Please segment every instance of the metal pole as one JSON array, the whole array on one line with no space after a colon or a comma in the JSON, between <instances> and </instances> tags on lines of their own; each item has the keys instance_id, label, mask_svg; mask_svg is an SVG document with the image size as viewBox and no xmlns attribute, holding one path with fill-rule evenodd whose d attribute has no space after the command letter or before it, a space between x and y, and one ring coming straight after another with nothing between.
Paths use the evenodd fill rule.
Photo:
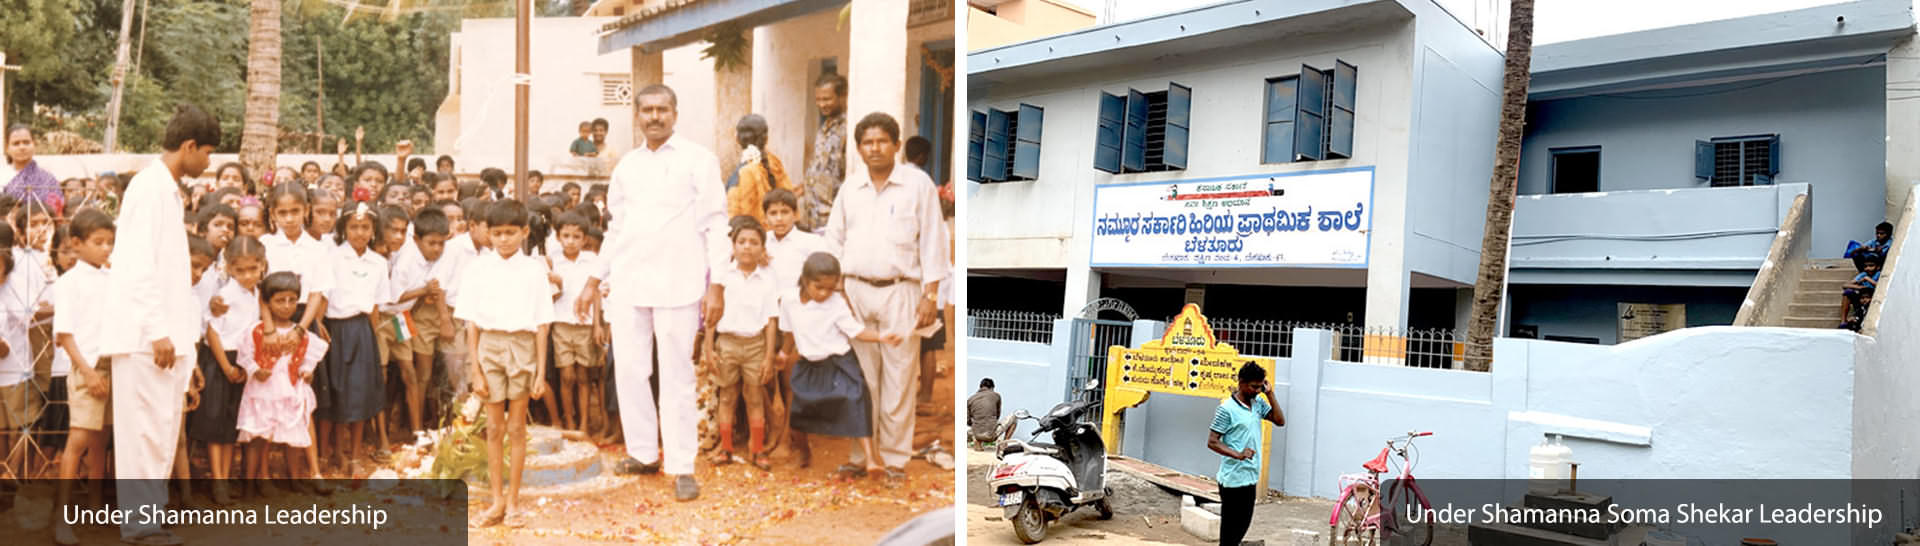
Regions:
<instances>
[{"instance_id":1,"label":"metal pole","mask_svg":"<svg viewBox=\"0 0 1920 546\"><path fill-rule=\"evenodd\" d=\"M316 59L316 73L317 93L318 97L315 106L316 113L315 150L321 153L325 152L326 136L324 121L324 40L317 40Z\"/></svg>"},{"instance_id":2,"label":"metal pole","mask_svg":"<svg viewBox=\"0 0 1920 546\"><path fill-rule=\"evenodd\" d=\"M530 182L527 177L528 165L528 118L530 82L530 21L532 14L531 0L516 0L516 58L515 101L514 172L516 184L516 197L524 201L531 195Z\"/></svg>"},{"instance_id":3,"label":"metal pole","mask_svg":"<svg viewBox=\"0 0 1920 546\"><path fill-rule=\"evenodd\" d=\"M123 94L124 85L128 67L131 31L134 9L134 0L123 0L123 11L117 50L117 59L111 79L112 91L108 106L107 123L104 138L104 153L115 153L117 146L117 129Z\"/></svg>"}]
</instances>

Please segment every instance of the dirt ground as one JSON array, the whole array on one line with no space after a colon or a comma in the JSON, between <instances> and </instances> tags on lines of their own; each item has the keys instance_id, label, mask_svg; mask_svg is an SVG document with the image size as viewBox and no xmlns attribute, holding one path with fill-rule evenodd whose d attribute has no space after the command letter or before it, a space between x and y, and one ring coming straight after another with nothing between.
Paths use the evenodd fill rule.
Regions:
<instances>
[{"instance_id":1,"label":"dirt ground","mask_svg":"<svg viewBox=\"0 0 1920 546\"><path fill-rule=\"evenodd\" d=\"M527 499L527 526L516 530L496 527L471 531L470 544L574 544L585 541L721 544L872 544L902 523L922 513L954 505L954 473L915 457L906 468L908 480L894 487L877 477L854 481L838 480L829 475L835 466L845 461L849 450L847 440L815 438L813 467L799 470L791 460L776 459L772 473L741 464L716 467L703 463L696 466L702 497L684 504L672 499L672 481L663 475L641 477L634 485L583 498ZM954 434L952 351L940 355L947 372L936 380L931 414L920 414L916 421L916 447L926 443L922 438L943 438L942 445L952 449ZM623 448L605 445L602 452L617 455ZM477 512L485 507L477 502L471 508Z\"/></svg>"}]
</instances>

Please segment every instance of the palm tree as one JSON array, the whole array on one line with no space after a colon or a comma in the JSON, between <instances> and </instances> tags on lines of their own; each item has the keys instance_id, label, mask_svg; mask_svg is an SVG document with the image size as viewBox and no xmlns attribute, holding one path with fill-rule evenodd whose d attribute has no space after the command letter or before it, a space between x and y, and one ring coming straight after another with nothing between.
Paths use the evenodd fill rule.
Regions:
<instances>
[{"instance_id":1,"label":"palm tree","mask_svg":"<svg viewBox=\"0 0 1920 546\"><path fill-rule=\"evenodd\" d=\"M1509 247L1509 238L1517 181L1529 80L1532 37L1533 0L1512 0L1504 72L1504 90L1494 168L1491 181L1478 278L1475 285L1472 313L1465 356L1467 369L1480 371L1490 371L1497 317L1502 304Z\"/></svg>"},{"instance_id":2,"label":"palm tree","mask_svg":"<svg viewBox=\"0 0 1920 546\"><path fill-rule=\"evenodd\" d=\"M240 154L241 163L252 173L267 173L274 168L279 133L278 124L280 101L282 43L281 30L281 0L251 0L247 70L246 76L247 94Z\"/></svg>"}]
</instances>

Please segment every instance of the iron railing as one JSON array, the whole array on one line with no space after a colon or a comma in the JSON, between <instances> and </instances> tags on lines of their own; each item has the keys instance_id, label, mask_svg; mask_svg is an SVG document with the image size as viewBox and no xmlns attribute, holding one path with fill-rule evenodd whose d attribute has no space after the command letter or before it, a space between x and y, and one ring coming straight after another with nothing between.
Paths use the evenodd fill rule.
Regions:
<instances>
[{"instance_id":1,"label":"iron railing","mask_svg":"<svg viewBox=\"0 0 1920 546\"><path fill-rule=\"evenodd\" d=\"M975 309L968 309L968 337L1048 344L1052 343L1054 324L1062 315L1022 311Z\"/></svg>"},{"instance_id":2,"label":"iron railing","mask_svg":"<svg viewBox=\"0 0 1920 546\"><path fill-rule=\"evenodd\" d=\"M1223 317L1208 319L1218 340L1232 345L1243 355L1290 359L1293 355L1293 329L1308 328L1332 331L1334 340L1329 357L1335 361L1450 369L1460 368L1466 345L1465 334L1445 329L1415 329L1403 330L1387 327L1371 327L1349 324L1262 320Z\"/></svg>"}]
</instances>

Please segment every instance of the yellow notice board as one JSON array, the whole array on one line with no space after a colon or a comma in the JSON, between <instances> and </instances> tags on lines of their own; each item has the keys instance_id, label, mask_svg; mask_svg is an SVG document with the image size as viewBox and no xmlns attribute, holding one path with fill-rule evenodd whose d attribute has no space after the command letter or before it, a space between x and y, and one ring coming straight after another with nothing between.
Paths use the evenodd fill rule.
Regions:
<instances>
[{"instance_id":1,"label":"yellow notice board","mask_svg":"<svg viewBox=\"0 0 1920 546\"><path fill-rule=\"evenodd\" d=\"M1160 339L1146 342L1139 348L1111 347L1108 352L1103 429L1103 435L1113 445L1120 446L1118 418L1119 412L1145 402L1152 392L1210 398L1217 400L1231 396L1238 387L1238 370L1249 361L1265 368L1270 382L1276 377L1273 358L1243 356L1231 345L1219 342L1197 304L1187 304ZM1264 494L1267 481L1267 459L1271 454L1271 427L1263 421L1261 427L1262 462L1259 489ZM1191 441L1195 445L1204 446L1207 437L1202 433L1194 438L1168 439L1177 442ZM1204 430L1208 423L1195 423L1197 430Z\"/></svg>"}]
</instances>

